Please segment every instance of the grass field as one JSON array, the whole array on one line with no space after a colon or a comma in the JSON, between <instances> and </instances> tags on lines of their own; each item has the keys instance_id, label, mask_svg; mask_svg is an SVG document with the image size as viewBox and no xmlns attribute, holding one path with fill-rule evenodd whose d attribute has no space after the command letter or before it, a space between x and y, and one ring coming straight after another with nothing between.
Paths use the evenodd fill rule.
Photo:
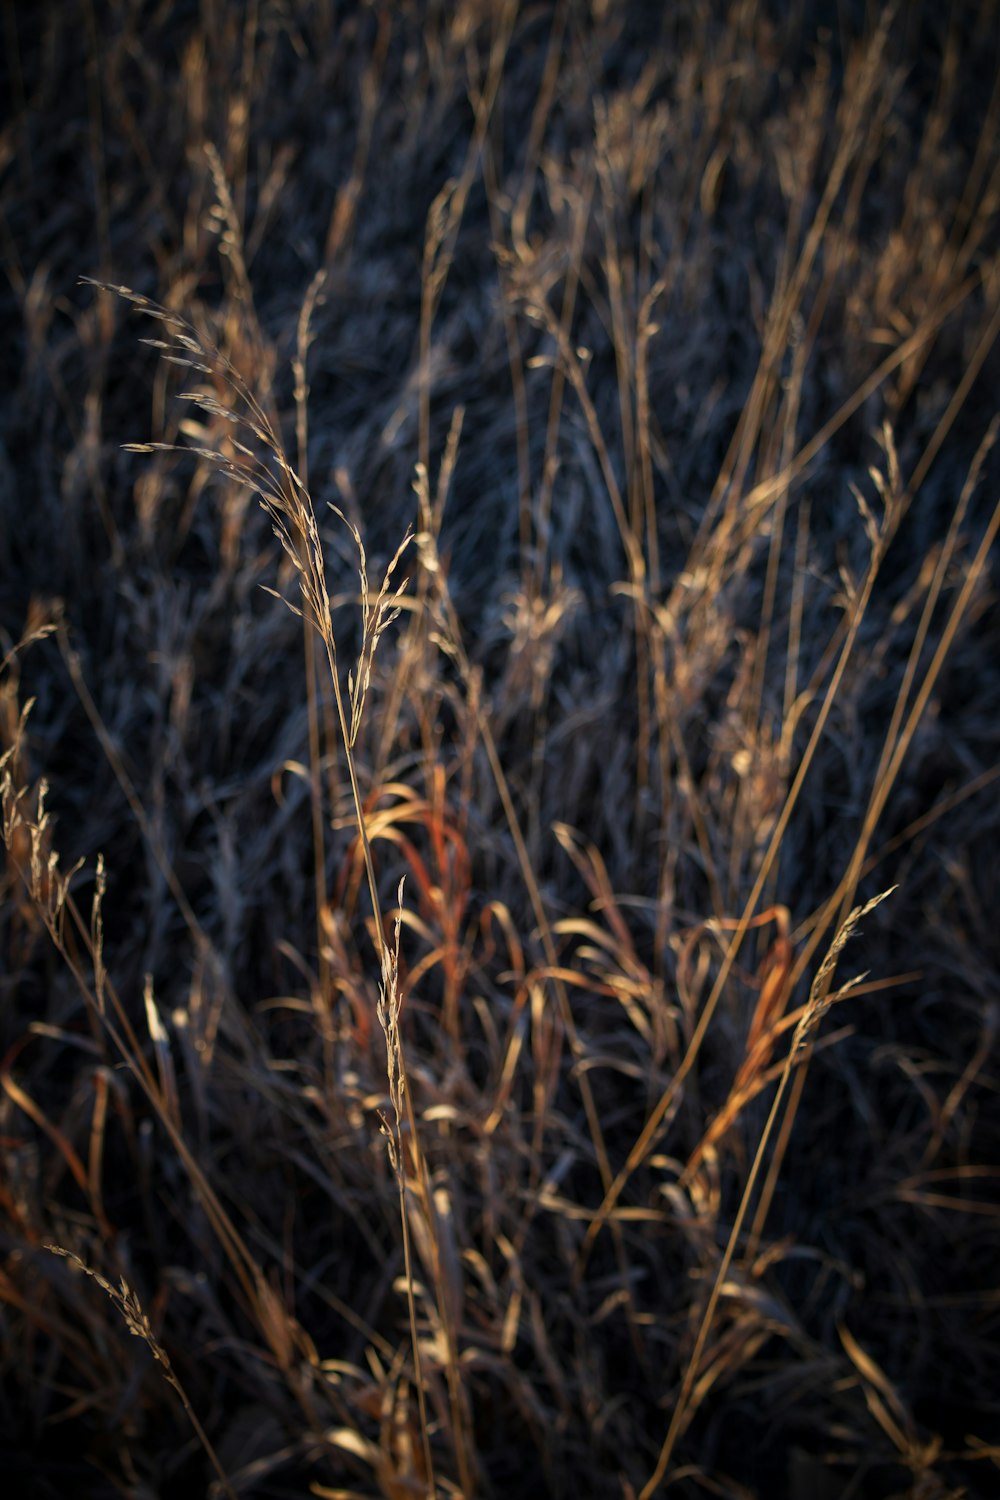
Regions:
<instances>
[{"instance_id":1,"label":"grass field","mask_svg":"<svg viewBox=\"0 0 1000 1500\"><path fill-rule=\"evenodd\" d=\"M1000 506L1000 7L996 2L453 0L6 0L0 55L0 685L0 1468L7 1500L357 1497L727 1497L731 1500L955 1500L1000 1493L1000 613L996 603Z\"/></svg>"}]
</instances>

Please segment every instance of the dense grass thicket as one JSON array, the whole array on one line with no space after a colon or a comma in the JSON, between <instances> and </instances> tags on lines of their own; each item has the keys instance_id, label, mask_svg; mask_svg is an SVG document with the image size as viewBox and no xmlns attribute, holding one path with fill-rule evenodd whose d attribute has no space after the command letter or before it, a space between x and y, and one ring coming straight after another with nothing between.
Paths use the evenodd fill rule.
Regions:
<instances>
[{"instance_id":1,"label":"dense grass thicket","mask_svg":"<svg viewBox=\"0 0 1000 1500\"><path fill-rule=\"evenodd\" d=\"M0 50L0 899L0 1482L8 1499L357 1496L956 1500L1000 1487L1000 862L1000 448L1000 8L995 0L676 0L367 0L9 0Z\"/></svg>"}]
</instances>

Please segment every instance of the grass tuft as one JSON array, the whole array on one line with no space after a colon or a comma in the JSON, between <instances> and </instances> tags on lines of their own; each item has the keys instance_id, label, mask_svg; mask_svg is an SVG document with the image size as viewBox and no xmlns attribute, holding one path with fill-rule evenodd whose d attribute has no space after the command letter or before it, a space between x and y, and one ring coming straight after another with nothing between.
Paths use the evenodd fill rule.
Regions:
<instances>
[{"instance_id":1,"label":"grass tuft","mask_svg":"<svg viewBox=\"0 0 1000 1500\"><path fill-rule=\"evenodd\" d=\"M1000 1250L997 887L998 695L1000 36L996 0L976 5L553 4L76 3L5 9L6 115L0 123L0 809L0 1466L18 1496L501 1497L511 1495L947 1498L987 1493L1000 1449L995 1269Z\"/></svg>"}]
</instances>

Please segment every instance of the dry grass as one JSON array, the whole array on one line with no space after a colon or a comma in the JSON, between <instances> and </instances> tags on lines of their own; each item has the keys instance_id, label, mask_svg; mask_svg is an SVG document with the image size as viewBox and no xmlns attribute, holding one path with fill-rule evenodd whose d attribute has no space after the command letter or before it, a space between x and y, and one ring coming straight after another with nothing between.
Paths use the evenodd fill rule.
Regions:
<instances>
[{"instance_id":1,"label":"dry grass","mask_svg":"<svg viewBox=\"0 0 1000 1500\"><path fill-rule=\"evenodd\" d=\"M17 1496L484 1496L970 1497L991 1490L1000 1461L996 1320L1000 1150L997 1074L998 456L1000 12L995 4L852 6L522 4L77 2L5 10L9 113L0 126L0 296L7 334L0 426L0 887L0 1460Z\"/></svg>"}]
</instances>

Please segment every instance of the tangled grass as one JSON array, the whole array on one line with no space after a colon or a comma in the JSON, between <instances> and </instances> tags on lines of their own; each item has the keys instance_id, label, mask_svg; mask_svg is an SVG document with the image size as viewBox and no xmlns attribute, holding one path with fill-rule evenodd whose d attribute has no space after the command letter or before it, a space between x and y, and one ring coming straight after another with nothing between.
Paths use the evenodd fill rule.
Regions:
<instances>
[{"instance_id":1,"label":"tangled grass","mask_svg":"<svg viewBox=\"0 0 1000 1500\"><path fill-rule=\"evenodd\" d=\"M998 452L1000 13L996 5L588 4L77 0L6 11L9 112L0 129L5 394L0 412L0 752L3 828L0 927L0 1457L17 1496L500 1496L959 1497L989 1492L1000 1460L996 1323L1000 1148L997 1094Z\"/></svg>"}]
</instances>

